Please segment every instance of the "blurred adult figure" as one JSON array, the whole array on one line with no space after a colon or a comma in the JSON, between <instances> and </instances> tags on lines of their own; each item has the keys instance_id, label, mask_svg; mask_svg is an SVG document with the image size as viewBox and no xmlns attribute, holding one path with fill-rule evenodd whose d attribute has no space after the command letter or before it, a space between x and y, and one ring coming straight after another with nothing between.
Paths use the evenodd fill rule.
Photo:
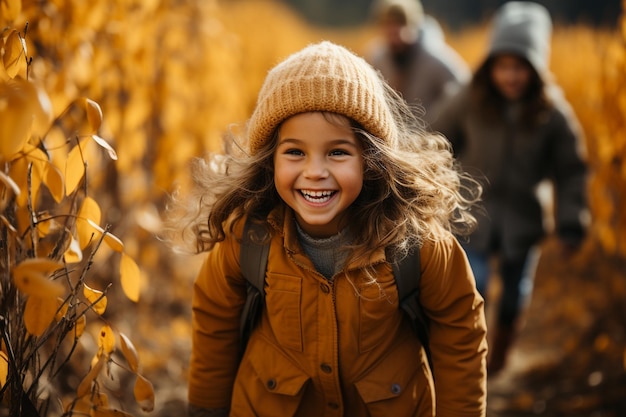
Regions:
<instances>
[{"instance_id":1,"label":"blurred adult figure","mask_svg":"<svg viewBox=\"0 0 626 417\"><path fill-rule=\"evenodd\" d=\"M585 218L587 211L585 194L587 170L584 158L584 140L580 125L571 107L550 74L549 63L552 23L548 10L536 3L512 1L500 7L493 18L491 36L486 56L468 84L444 103L432 128L446 135L451 142L455 153L465 170L484 180L483 213L476 213L480 225L465 245L479 288L485 297L492 257L496 255L503 284L494 331L492 331L488 370L492 375L503 368L509 348L515 334L519 314L530 290L523 292L531 286L534 270L529 256L547 231L543 219L543 212L536 189L545 179L552 182L555 197L554 218L555 232L570 255L583 240L586 233Z\"/></svg>"},{"instance_id":2,"label":"blurred adult figure","mask_svg":"<svg viewBox=\"0 0 626 417\"><path fill-rule=\"evenodd\" d=\"M471 71L460 55L445 42L444 34L438 22L432 17L424 14L420 0L375 0L373 6L373 17L381 32L381 37L371 44L365 54L369 62L382 73L392 87L401 94L410 105L425 111L424 118L428 121L434 117L433 109L444 93L448 93L470 78Z\"/></svg>"}]
</instances>

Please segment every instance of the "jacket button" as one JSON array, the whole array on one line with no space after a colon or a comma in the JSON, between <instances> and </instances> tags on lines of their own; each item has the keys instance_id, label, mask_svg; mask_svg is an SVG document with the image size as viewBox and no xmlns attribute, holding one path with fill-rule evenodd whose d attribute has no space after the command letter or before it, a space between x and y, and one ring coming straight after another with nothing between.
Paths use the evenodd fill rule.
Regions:
<instances>
[{"instance_id":1,"label":"jacket button","mask_svg":"<svg viewBox=\"0 0 626 417\"><path fill-rule=\"evenodd\" d=\"M326 294L328 294L330 291L330 289L328 285L323 283L321 284L320 285L321 291Z\"/></svg>"},{"instance_id":2,"label":"jacket button","mask_svg":"<svg viewBox=\"0 0 626 417\"><path fill-rule=\"evenodd\" d=\"M269 379L266 383L267 388L271 390L275 389L277 384L275 379L271 378L273 379Z\"/></svg>"},{"instance_id":3,"label":"jacket button","mask_svg":"<svg viewBox=\"0 0 626 417\"><path fill-rule=\"evenodd\" d=\"M391 388L391 392L396 395L401 393L402 389L400 385L398 384L392 384Z\"/></svg>"},{"instance_id":4,"label":"jacket button","mask_svg":"<svg viewBox=\"0 0 626 417\"><path fill-rule=\"evenodd\" d=\"M323 372L329 374L332 372L332 368L329 364L323 363L320 367Z\"/></svg>"}]
</instances>

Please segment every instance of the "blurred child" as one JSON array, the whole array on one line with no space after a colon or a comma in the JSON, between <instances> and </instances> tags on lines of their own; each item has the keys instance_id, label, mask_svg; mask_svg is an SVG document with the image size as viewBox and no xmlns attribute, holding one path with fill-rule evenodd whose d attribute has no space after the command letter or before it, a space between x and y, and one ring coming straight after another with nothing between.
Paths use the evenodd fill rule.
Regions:
<instances>
[{"instance_id":1,"label":"blurred child","mask_svg":"<svg viewBox=\"0 0 626 417\"><path fill-rule=\"evenodd\" d=\"M542 181L550 179L556 192L555 222L557 235L561 238L566 252L573 250L581 243L585 235L584 215L586 211L585 194L586 165L583 159L584 143L580 126L571 108L552 79L548 69L552 26L548 11L541 5L530 2L508 2L499 9L494 18L491 39L486 57L475 73L469 85L445 103L433 128L448 137L464 169L485 180L484 213L478 215L478 226L465 246L481 293L485 294L490 273L490 256L499 255L499 270L503 286L488 364L488 373L493 374L502 369L516 329L517 319L530 288L534 271L529 261L532 248L545 233L542 209L536 190Z\"/></svg>"},{"instance_id":2,"label":"blurred child","mask_svg":"<svg viewBox=\"0 0 626 417\"><path fill-rule=\"evenodd\" d=\"M371 45L366 55L370 63L381 72L389 84L414 108L421 108L426 122L435 118L433 111L440 99L446 94L456 89L470 78L471 72L463 59L446 43L442 29L434 18L425 14L420 0L375 0L373 4L373 15L381 35L379 40Z\"/></svg>"},{"instance_id":3,"label":"blurred child","mask_svg":"<svg viewBox=\"0 0 626 417\"><path fill-rule=\"evenodd\" d=\"M196 161L194 175L200 194L178 226L192 232L194 245L209 252L193 287L193 342L189 381L190 416L435 416L485 416L486 334L482 297L478 293L467 258L451 232L473 225L467 210L473 199L461 197L460 178L445 138L423 132L408 107L363 59L334 43L322 42L297 52L268 72L247 130L245 152ZM265 225L270 246L265 282L265 302L260 320L250 336L245 352L239 352L240 318L246 295L246 281L241 272L240 245L245 218ZM421 303L430 321L430 346L435 377L431 373L422 345L399 306L391 263L415 249L421 251Z\"/></svg>"}]
</instances>

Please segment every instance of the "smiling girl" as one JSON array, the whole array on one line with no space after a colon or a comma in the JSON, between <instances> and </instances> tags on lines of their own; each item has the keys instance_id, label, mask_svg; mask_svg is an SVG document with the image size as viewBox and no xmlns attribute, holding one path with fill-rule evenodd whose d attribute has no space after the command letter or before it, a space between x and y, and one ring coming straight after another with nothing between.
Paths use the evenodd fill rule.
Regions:
<instances>
[{"instance_id":1,"label":"smiling girl","mask_svg":"<svg viewBox=\"0 0 626 417\"><path fill-rule=\"evenodd\" d=\"M468 208L478 196L476 188L461 194L462 175L456 169L445 137L425 133L407 105L362 58L331 42L321 42L292 55L269 72L246 130L242 152L196 161L194 175L199 192L186 217L177 220L176 227L189 235L194 248L209 251L193 287L193 342L189 381L189 415L194 416L463 416L485 416L485 364L486 348L483 303L464 253L452 232L461 232L474 224ZM264 225L269 246L263 312L243 352L239 352L240 318L246 297L246 281L241 272L240 248L245 219ZM429 319L433 370L429 367L423 346L400 307L391 263L418 249L421 253L420 303Z\"/></svg>"}]
</instances>

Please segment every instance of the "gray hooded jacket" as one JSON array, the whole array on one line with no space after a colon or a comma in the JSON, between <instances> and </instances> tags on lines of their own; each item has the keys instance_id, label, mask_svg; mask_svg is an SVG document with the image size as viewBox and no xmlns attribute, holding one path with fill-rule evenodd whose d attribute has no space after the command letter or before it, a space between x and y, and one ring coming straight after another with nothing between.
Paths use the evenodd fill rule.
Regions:
<instances>
[{"instance_id":1,"label":"gray hooded jacket","mask_svg":"<svg viewBox=\"0 0 626 417\"><path fill-rule=\"evenodd\" d=\"M577 245L585 235L586 199L586 172L584 138L577 118L558 87L552 81L548 66L551 36L551 21L547 10L539 4L528 2L509 2L500 8L494 19L491 39L487 55L477 74L489 62L489 58L500 53L511 53L525 58L536 71L543 82L544 93L550 104L531 127L520 115L519 108L525 104L505 102L495 110L497 117L484 118L487 109L475 103L475 83L471 83L444 103L432 128L448 137L464 169L474 175L484 185L483 204L485 211L475 213L480 223L468 242L469 247L483 253L499 248L507 258L521 258L544 234L543 211L536 193L537 186L545 179L552 180L555 192L554 221L556 232L565 240Z\"/></svg>"}]
</instances>

